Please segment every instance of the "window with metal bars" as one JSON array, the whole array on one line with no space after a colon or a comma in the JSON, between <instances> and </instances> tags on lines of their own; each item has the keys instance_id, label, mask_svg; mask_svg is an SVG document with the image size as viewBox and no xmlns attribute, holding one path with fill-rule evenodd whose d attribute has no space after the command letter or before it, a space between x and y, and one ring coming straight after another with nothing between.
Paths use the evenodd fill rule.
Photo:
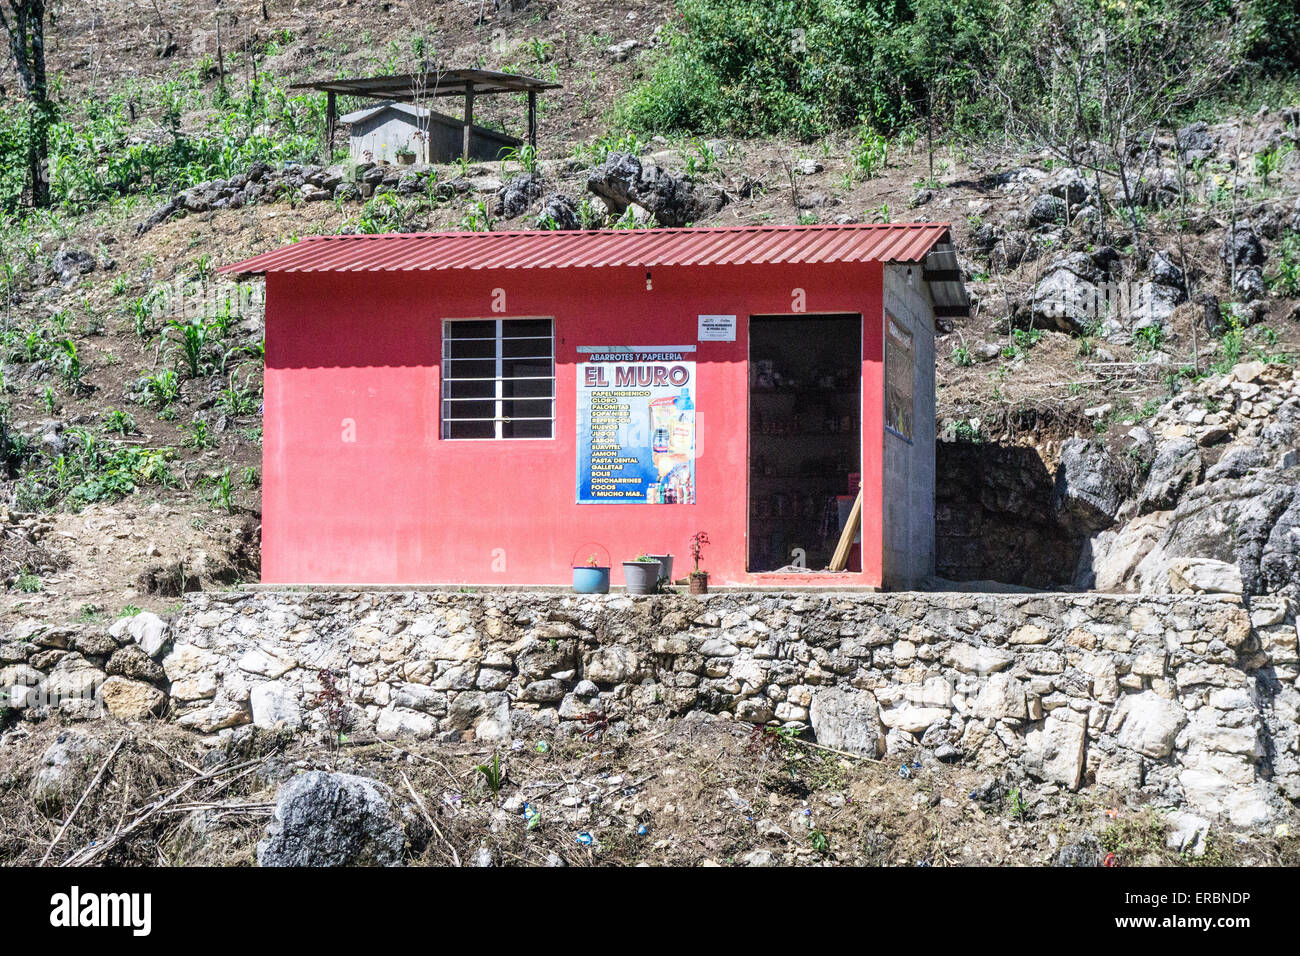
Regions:
<instances>
[{"instance_id":1,"label":"window with metal bars","mask_svg":"<svg viewBox=\"0 0 1300 956\"><path fill-rule=\"evenodd\" d=\"M554 411L554 368L553 319L549 318L445 320L443 326L442 371L442 439L509 439L553 437Z\"/></svg>"}]
</instances>

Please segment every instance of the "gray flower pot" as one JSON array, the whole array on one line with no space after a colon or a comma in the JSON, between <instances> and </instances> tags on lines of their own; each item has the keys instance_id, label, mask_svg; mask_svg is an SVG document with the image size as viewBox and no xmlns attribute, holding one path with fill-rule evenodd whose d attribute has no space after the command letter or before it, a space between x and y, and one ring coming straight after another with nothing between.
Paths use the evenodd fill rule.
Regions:
<instances>
[{"instance_id":1,"label":"gray flower pot","mask_svg":"<svg viewBox=\"0 0 1300 956\"><path fill-rule=\"evenodd\" d=\"M633 595L647 595L655 592L661 570L660 561L640 562L626 560L623 564L626 592Z\"/></svg>"},{"instance_id":2,"label":"gray flower pot","mask_svg":"<svg viewBox=\"0 0 1300 956\"><path fill-rule=\"evenodd\" d=\"M665 555L651 555L659 560L660 566L660 570L659 581L666 584L672 584L673 555L667 554Z\"/></svg>"}]
</instances>

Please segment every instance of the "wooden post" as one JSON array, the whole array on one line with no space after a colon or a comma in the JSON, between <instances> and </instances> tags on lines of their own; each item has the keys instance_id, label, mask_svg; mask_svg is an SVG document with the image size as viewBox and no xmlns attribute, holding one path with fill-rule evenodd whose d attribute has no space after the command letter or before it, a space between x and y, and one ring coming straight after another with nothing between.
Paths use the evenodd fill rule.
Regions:
<instances>
[{"instance_id":1,"label":"wooden post","mask_svg":"<svg viewBox=\"0 0 1300 956\"><path fill-rule=\"evenodd\" d=\"M530 89L528 93L528 143L536 151L536 112L537 98L536 91Z\"/></svg>"},{"instance_id":2,"label":"wooden post","mask_svg":"<svg viewBox=\"0 0 1300 956\"><path fill-rule=\"evenodd\" d=\"M474 94L473 81L469 80L466 87L464 113L463 150L463 160L468 162L471 155L471 148Z\"/></svg>"},{"instance_id":3,"label":"wooden post","mask_svg":"<svg viewBox=\"0 0 1300 956\"><path fill-rule=\"evenodd\" d=\"M862 490L860 489L855 500L829 566L828 570L838 572L846 569L853 541L857 535L861 523L862 501Z\"/></svg>"},{"instance_id":4,"label":"wooden post","mask_svg":"<svg viewBox=\"0 0 1300 956\"><path fill-rule=\"evenodd\" d=\"M332 161L333 149L333 143L337 121L337 97L335 92L329 91L327 95L326 114L326 135L324 163L328 164Z\"/></svg>"}]
</instances>

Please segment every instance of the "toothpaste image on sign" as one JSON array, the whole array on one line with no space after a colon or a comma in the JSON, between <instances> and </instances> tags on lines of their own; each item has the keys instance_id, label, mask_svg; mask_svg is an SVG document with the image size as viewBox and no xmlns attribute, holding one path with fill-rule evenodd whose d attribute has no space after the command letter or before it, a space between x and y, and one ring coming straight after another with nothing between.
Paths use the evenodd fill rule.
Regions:
<instances>
[{"instance_id":1,"label":"toothpaste image on sign","mask_svg":"<svg viewBox=\"0 0 1300 956\"><path fill-rule=\"evenodd\" d=\"M632 503L661 504L694 503L695 405L691 390L696 366L671 349L629 353L624 351L610 353L612 357L581 364L577 378L578 400L577 503Z\"/></svg>"}]
</instances>

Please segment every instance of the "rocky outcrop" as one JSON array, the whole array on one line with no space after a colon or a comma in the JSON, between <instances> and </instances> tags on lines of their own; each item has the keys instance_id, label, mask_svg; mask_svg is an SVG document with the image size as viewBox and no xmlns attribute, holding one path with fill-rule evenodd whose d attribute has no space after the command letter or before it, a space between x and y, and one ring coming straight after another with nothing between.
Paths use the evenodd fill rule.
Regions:
<instances>
[{"instance_id":1,"label":"rocky outcrop","mask_svg":"<svg viewBox=\"0 0 1300 956\"><path fill-rule=\"evenodd\" d=\"M1078 533L1092 533L1113 525L1117 513L1127 494L1129 479L1126 469L1099 443L1080 439L1069 439L1062 447L1053 496L1053 505L1064 526Z\"/></svg>"},{"instance_id":2,"label":"rocky outcrop","mask_svg":"<svg viewBox=\"0 0 1300 956\"><path fill-rule=\"evenodd\" d=\"M1217 591L1249 595L1282 594L1300 601L1300 375L1288 366L1250 362L1180 393L1131 434L1138 454L1149 456L1149 471L1123 525L1100 533L1087 544L1075 582L1079 586L1156 592Z\"/></svg>"},{"instance_id":3,"label":"rocky outcrop","mask_svg":"<svg viewBox=\"0 0 1300 956\"><path fill-rule=\"evenodd\" d=\"M575 230L581 227L577 206L571 198L561 193L551 193L544 200L536 224L540 228L548 228L560 230Z\"/></svg>"},{"instance_id":4,"label":"rocky outcrop","mask_svg":"<svg viewBox=\"0 0 1300 956\"><path fill-rule=\"evenodd\" d=\"M719 211L729 201L726 193L717 187L698 185L688 176L676 176L653 164L644 164L634 155L624 152L611 154L607 160L589 171L587 184L590 191L603 200L614 216L619 216L630 206L642 207L660 226L679 227L703 220Z\"/></svg>"},{"instance_id":5,"label":"rocky outcrop","mask_svg":"<svg viewBox=\"0 0 1300 956\"><path fill-rule=\"evenodd\" d=\"M350 168L340 165L323 166L290 162L278 167L261 161L252 163L246 171L227 178L204 181L182 191L156 207L136 226L136 235L140 236L173 217L187 213L202 213L276 201L317 202L335 199L361 201L377 193L393 191L406 195L424 191L428 184L431 169L428 165L397 166L362 163ZM441 184L448 187L443 194L454 192L449 184Z\"/></svg>"},{"instance_id":6,"label":"rocky outcrop","mask_svg":"<svg viewBox=\"0 0 1300 956\"><path fill-rule=\"evenodd\" d=\"M264 838L257 846L257 863L263 867L400 866L407 841L401 813L389 788L373 779L348 774L311 771L292 778L277 791L273 819Z\"/></svg>"},{"instance_id":7,"label":"rocky outcrop","mask_svg":"<svg viewBox=\"0 0 1300 956\"><path fill-rule=\"evenodd\" d=\"M523 214L544 192L544 182L539 174L528 172L520 175L503 184L497 193L497 201L496 214L505 219L513 219Z\"/></svg>"},{"instance_id":8,"label":"rocky outcrop","mask_svg":"<svg viewBox=\"0 0 1300 956\"><path fill-rule=\"evenodd\" d=\"M1030 293L1029 308L1033 323L1040 327L1051 327L1077 334L1088 330L1103 312L1104 295L1099 285L1105 277L1088 254L1078 252L1056 259L1044 269L1044 275Z\"/></svg>"}]
</instances>

